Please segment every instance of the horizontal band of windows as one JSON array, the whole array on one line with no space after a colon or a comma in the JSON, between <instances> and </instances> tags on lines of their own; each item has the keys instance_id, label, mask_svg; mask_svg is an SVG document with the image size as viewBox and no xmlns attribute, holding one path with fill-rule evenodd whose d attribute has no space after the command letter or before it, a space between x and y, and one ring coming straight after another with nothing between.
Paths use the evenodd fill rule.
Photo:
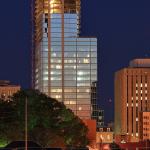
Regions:
<instances>
[{"instance_id":1,"label":"horizontal band of windows","mask_svg":"<svg viewBox=\"0 0 150 150\"><path fill-rule=\"evenodd\" d=\"M97 71L95 70L91 70L91 72L87 72L80 74L81 73L76 73L76 71L72 70L67 70L69 71L65 71L64 74L65 75L74 75L78 74L78 77L86 77L90 75L96 75L97 73ZM49 74L54 75L58 75L62 74L62 71L60 70L54 70L56 71L51 71L51 73ZM71 71L72 71L72 72L71 73Z\"/></svg>"},{"instance_id":2,"label":"horizontal band of windows","mask_svg":"<svg viewBox=\"0 0 150 150\"><path fill-rule=\"evenodd\" d=\"M78 87L76 88L80 87L84 87L88 88L92 85L89 83L78 83L74 85L63 85L66 87L73 88ZM53 82L51 82L51 86L60 86L61 87L62 86L62 82L60 82L56 83L56 80L54 84ZM48 86L48 82L44 82L46 83L42 82L42 84L39 85L44 86Z\"/></svg>"},{"instance_id":3,"label":"horizontal band of windows","mask_svg":"<svg viewBox=\"0 0 150 150\"><path fill-rule=\"evenodd\" d=\"M85 46L81 45L80 46L78 45L70 45L72 46L67 45L69 46L64 46L65 51L67 52L68 50L68 52L72 51L76 52L80 52L80 50L82 49L81 53L83 51L90 51L91 50L92 52L93 48L95 51L97 48L97 46L87 45L83 45ZM51 45L51 47L52 50L56 50L57 52L57 49L60 49L61 51L62 47L61 46L53 45ZM45 42L45 48L48 48L48 43ZM44 42L43 44L43 49L44 47ZM50 43L52 44L54 42ZM59 41L58 43L60 43Z\"/></svg>"},{"instance_id":4,"label":"horizontal band of windows","mask_svg":"<svg viewBox=\"0 0 150 150\"><path fill-rule=\"evenodd\" d=\"M86 78L81 77L83 78L79 77L77 78L73 78L67 79L69 78L64 78L64 81L67 82L76 81L76 83L78 83L82 81L86 82L91 80L91 78L90 77ZM60 77L51 77L50 80L53 81L57 81L55 82L60 81L63 79ZM49 79L50 78L47 77L43 78L43 81L48 81Z\"/></svg>"},{"instance_id":5,"label":"horizontal band of windows","mask_svg":"<svg viewBox=\"0 0 150 150\"><path fill-rule=\"evenodd\" d=\"M86 105L91 104L91 102L83 99L78 99L77 102L77 104L88 104Z\"/></svg>"},{"instance_id":6,"label":"horizontal band of windows","mask_svg":"<svg viewBox=\"0 0 150 150\"><path fill-rule=\"evenodd\" d=\"M75 101L74 104L76 104L81 105L79 104L84 105L90 105L91 104L90 101L86 100L88 101L81 101L81 102L77 100L79 99L75 100L77 99L73 100L75 99L71 99L71 101ZM66 99L63 101L65 101L69 104L70 99Z\"/></svg>"},{"instance_id":7,"label":"horizontal band of windows","mask_svg":"<svg viewBox=\"0 0 150 150\"><path fill-rule=\"evenodd\" d=\"M92 66L97 66L97 63L93 63L89 64L81 63L78 64L74 63L75 64L69 63L64 63L64 67L69 67L73 68L77 67L77 68L82 66L82 67L91 65ZM44 71L48 70L48 63L42 63L41 69L42 67L43 69L41 70L46 70ZM55 65L55 66L59 65L62 66L62 62L58 63L51 63L51 65Z\"/></svg>"},{"instance_id":8,"label":"horizontal band of windows","mask_svg":"<svg viewBox=\"0 0 150 150\"><path fill-rule=\"evenodd\" d=\"M65 19L66 18L70 17L68 18L72 17L75 18L73 17L78 17L78 15L76 14L64 14ZM51 14L52 17L58 17L62 16L61 12L60 14L58 13L56 14Z\"/></svg>"},{"instance_id":9,"label":"horizontal band of windows","mask_svg":"<svg viewBox=\"0 0 150 150\"><path fill-rule=\"evenodd\" d=\"M76 101L72 101L74 100L70 101L64 101L65 106L67 104L71 105L75 105L76 103Z\"/></svg>"},{"instance_id":10,"label":"horizontal band of windows","mask_svg":"<svg viewBox=\"0 0 150 150\"><path fill-rule=\"evenodd\" d=\"M77 25L79 21L78 19L72 19L68 18L70 19L64 19L63 22L65 24L73 24ZM51 24L55 24L60 23L61 25L62 21L62 18L58 19L59 18L51 18L50 21ZM44 21L44 23L45 23L45 22Z\"/></svg>"},{"instance_id":11,"label":"horizontal band of windows","mask_svg":"<svg viewBox=\"0 0 150 150\"><path fill-rule=\"evenodd\" d=\"M85 94L90 93L90 89L77 89L75 86L74 88L70 87L70 89L66 89L66 87L65 87L64 91L67 95L67 92L69 94L70 93L75 94L79 93L83 94L82 93L84 94L87 93ZM51 87L51 92L55 93L60 92L62 92L62 89L59 87L56 88L58 89L52 88ZM48 90L48 86L47 88L44 89Z\"/></svg>"},{"instance_id":12,"label":"horizontal band of windows","mask_svg":"<svg viewBox=\"0 0 150 150\"><path fill-rule=\"evenodd\" d=\"M65 102L66 106L67 107L71 108L69 109L73 109L76 110L74 109L81 111L90 111L91 110L90 105L88 106L89 105L86 106L82 105L81 107L80 105L78 106L74 104L70 105L72 104L67 105L69 104L66 104L68 102Z\"/></svg>"},{"instance_id":13,"label":"horizontal band of windows","mask_svg":"<svg viewBox=\"0 0 150 150\"><path fill-rule=\"evenodd\" d=\"M87 59L89 58L90 60L90 58L94 60L94 59L98 59L97 58L96 56L91 56L88 54L89 55L84 55L80 56L82 55L77 55L74 53L75 54L70 54L66 53L66 55L64 52L64 58L66 59L70 59L71 60L77 58L78 61L79 59L81 59L79 60L84 59L82 60ZM62 56L62 53L61 52L57 52L57 53L56 55L56 51L55 53L51 53L51 57L54 58L58 58L59 60ZM48 59L48 53L43 53L40 58L43 59Z\"/></svg>"},{"instance_id":14,"label":"horizontal band of windows","mask_svg":"<svg viewBox=\"0 0 150 150\"><path fill-rule=\"evenodd\" d=\"M65 86L69 87L67 86L74 87L81 87L79 86L84 87L92 85L89 83L76 83L78 84L74 83L67 83L63 85ZM56 82L51 82L50 85L53 86L62 86L62 82L58 82L54 81ZM44 86L48 86L48 83L44 82L46 83L41 84Z\"/></svg>"},{"instance_id":15,"label":"horizontal band of windows","mask_svg":"<svg viewBox=\"0 0 150 150\"><path fill-rule=\"evenodd\" d=\"M89 81L91 78L91 76L86 75L88 76L78 76L74 75L73 77L71 76L64 76L64 80L67 81L73 81L71 80L76 81L76 80L79 81L87 81L85 80ZM50 79L55 81L56 80L61 80L62 78L62 76L60 75L56 75L58 76L53 75L53 77L51 74L50 78L51 77ZM43 80L48 80L48 75L43 74Z\"/></svg>"},{"instance_id":16,"label":"horizontal band of windows","mask_svg":"<svg viewBox=\"0 0 150 150\"><path fill-rule=\"evenodd\" d=\"M43 17L43 21L45 19L52 19L50 20L55 19L62 19L62 15L60 16L52 16L48 17L50 16ZM79 19L79 16L70 16L72 17L68 16L69 17L64 16L64 18L65 20L72 19L76 20ZM52 15L52 14L51 13L51 15Z\"/></svg>"},{"instance_id":17,"label":"horizontal band of windows","mask_svg":"<svg viewBox=\"0 0 150 150\"><path fill-rule=\"evenodd\" d=\"M69 33L74 32L72 33L76 32L77 34L78 30L79 29L75 29L70 27L71 28L67 27L69 28L65 28L64 31L65 33ZM61 33L62 32L62 28L51 28L51 33L57 32ZM48 33L47 27L46 29L44 28L43 28L43 32L47 32Z\"/></svg>"}]
</instances>

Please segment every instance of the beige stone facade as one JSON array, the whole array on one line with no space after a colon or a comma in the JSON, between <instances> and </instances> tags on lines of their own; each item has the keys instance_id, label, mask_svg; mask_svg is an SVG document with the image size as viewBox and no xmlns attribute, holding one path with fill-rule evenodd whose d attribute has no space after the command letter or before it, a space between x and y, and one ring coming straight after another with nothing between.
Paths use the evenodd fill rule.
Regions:
<instances>
[{"instance_id":1,"label":"beige stone facade","mask_svg":"<svg viewBox=\"0 0 150 150\"><path fill-rule=\"evenodd\" d=\"M123 69L115 73L115 135L126 135L130 138L130 142L138 142L139 140L139 131L140 133L139 124L139 112L144 111L149 111L150 109L150 67L148 67L150 63L150 59L145 61L140 59L140 61L137 60L130 63L130 67L126 68Z\"/></svg>"},{"instance_id":2,"label":"beige stone facade","mask_svg":"<svg viewBox=\"0 0 150 150\"><path fill-rule=\"evenodd\" d=\"M114 132L110 131L100 131L96 133L96 143L102 143L100 144L105 143L113 143L113 136Z\"/></svg>"},{"instance_id":3,"label":"beige stone facade","mask_svg":"<svg viewBox=\"0 0 150 150\"><path fill-rule=\"evenodd\" d=\"M140 129L139 127L140 131L139 129L139 134L140 140L150 140L150 112L140 112L139 119L140 120L139 125Z\"/></svg>"}]
</instances>

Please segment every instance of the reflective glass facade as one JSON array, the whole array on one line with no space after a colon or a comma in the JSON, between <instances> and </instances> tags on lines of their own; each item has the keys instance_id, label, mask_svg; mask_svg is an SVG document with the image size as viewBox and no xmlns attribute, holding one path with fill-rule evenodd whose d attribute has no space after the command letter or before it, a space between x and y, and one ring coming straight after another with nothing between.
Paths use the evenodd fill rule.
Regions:
<instances>
[{"instance_id":1,"label":"reflective glass facade","mask_svg":"<svg viewBox=\"0 0 150 150\"><path fill-rule=\"evenodd\" d=\"M34 8L34 22L33 51L33 71L32 69L33 77L33 84L34 88L39 90L54 98L63 103L69 108L77 115L81 118L87 119L91 117L91 83L97 79L97 38L85 38L79 37L80 9L80 0L42 0L44 1L37 0L33 0Z\"/></svg>"}]
</instances>

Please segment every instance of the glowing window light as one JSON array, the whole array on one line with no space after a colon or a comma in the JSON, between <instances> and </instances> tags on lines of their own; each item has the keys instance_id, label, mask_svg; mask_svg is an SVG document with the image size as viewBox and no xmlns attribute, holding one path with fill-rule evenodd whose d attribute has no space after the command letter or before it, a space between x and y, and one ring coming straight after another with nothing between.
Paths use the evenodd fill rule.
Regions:
<instances>
[{"instance_id":1,"label":"glowing window light","mask_svg":"<svg viewBox=\"0 0 150 150\"><path fill-rule=\"evenodd\" d=\"M70 104L76 104L76 101L70 101Z\"/></svg>"},{"instance_id":2,"label":"glowing window light","mask_svg":"<svg viewBox=\"0 0 150 150\"><path fill-rule=\"evenodd\" d=\"M82 109L82 107L77 108L79 109L80 112Z\"/></svg>"},{"instance_id":3,"label":"glowing window light","mask_svg":"<svg viewBox=\"0 0 150 150\"><path fill-rule=\"evenodd\" d=\"M89 59L83 59L83 63L89 63Z\"/></svg>"},{"instance_id":4,"label":"glowing window light","mask_svg":"<svg viewBox=\"0 0 150 150\"><path fill-rule=\"evenodd\" d=\"M80 71L76 74L81 75L85 74L81 71Z\"/></svg>"}]
</instances>

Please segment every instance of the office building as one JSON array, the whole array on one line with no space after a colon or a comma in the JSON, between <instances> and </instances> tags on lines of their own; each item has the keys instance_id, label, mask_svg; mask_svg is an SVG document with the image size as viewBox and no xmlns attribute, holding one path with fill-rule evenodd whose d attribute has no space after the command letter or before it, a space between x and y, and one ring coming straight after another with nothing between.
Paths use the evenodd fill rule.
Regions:
<instances>
[{"instance_id":1,"label":"office building","mask_svg":"<svg viewBox=\"0 0 150 150\"><path fill-rule=\"evenodd\" d=\"M20 86L18 85L13 85L9 82L11 81L1 80L0 81L0 99L6 100L10 100L11 96L13 96L13 94L14 94L20 90Z\"/></svg>"},{"instance_id":2,"label":"office building","mask_svg":"<svg viewBox=\"0 0 150 150\"><path fill-rule=\"evenodd\" d=\"M115 73L115 135L127 136L130 142L138 142L140 138L139 137L139 113L142 111L149 111L150 109L150 59L136 59L130 62L130 66L126 68L120 70Z\"/></svg>"},{"instance_id":3,"label":"office building","mask_svg":"<svg viewBox=\"0 0 150 150\"><path fill-rule=\"evenodd\" d=\"M100 109L99 104L98 106L97 91L97 81L93 82L92 81L91 88L91 97L92 111L92 119L96 120L96 123L97 131L100 130L98 129L104 126L104 111Z\"/></svg>"},{"instance_id":4,"label":"office building","mask_svg":"<svg viewBox=\"0 0 150 150\"><path fill-rule=\"evenodd\" d=\"M150 111L148 112L140 112L139 117L139 136L141 141L144 140L150 140Z\"/></svg>"},{"instance_id":5,"label":"office building","mask_svg":"<svg viewBox=\"0 0 150 150\"><path fill-rule=\"evenodd\" d=\"M32 84L34 89L37 89L51 97L56 99L61 102L62 102L69 108L77 115L81 118L87 119L91 118L91 83L97 80L97 39L93 37L79 37L80 27L80 10L81 4L80 0L32 0L33 19L32 34L33 39L32 52Z\"/></svg>"}]
</instances>

